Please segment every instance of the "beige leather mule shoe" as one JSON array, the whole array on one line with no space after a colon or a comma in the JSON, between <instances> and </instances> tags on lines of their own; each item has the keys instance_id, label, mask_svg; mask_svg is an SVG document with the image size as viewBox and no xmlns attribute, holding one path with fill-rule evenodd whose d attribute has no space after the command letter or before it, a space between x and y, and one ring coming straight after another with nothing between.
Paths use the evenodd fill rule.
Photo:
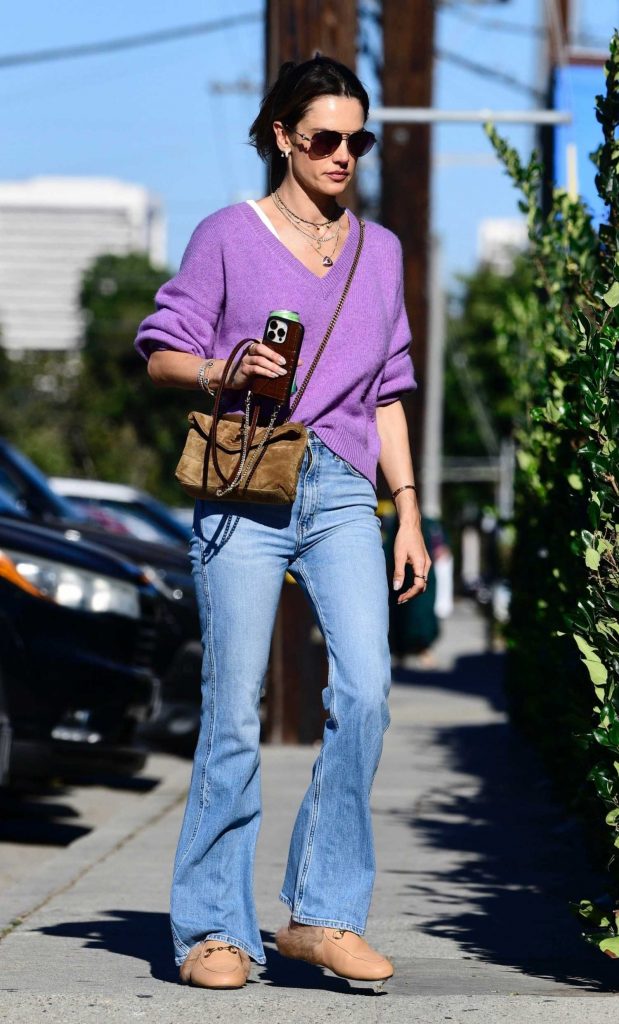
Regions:
<instances>
[{"instance_id":1,"label":"beige leather mule shoe","mask_svg":"<svg viewBox=\"0 0 619 1024\"><path fill-rule=\"evenodd\" d=\"M284 956L305 961L320 966L327 967L337 975L347 979L380 982L392 976L394 972L393 966L389 960L371 948L364 938L350 931L325 927L303 925L290 919L288 924L277 931L275 939L278 950Z\"/></svg>"},{"instance_id":2,"label":"beige leather mule shoe","mask_svg":"<svg viewBox=\"0 0 619 1024\"><path fill-rule=\"evenodd\" d=\"M180 981L185 984L204 988L223 989L239 988L244 986L250 973L251 960L245 951L235 946L223 943L216 939L208 939L193 946L180 968Z\"/></svg>"}]
</instances>

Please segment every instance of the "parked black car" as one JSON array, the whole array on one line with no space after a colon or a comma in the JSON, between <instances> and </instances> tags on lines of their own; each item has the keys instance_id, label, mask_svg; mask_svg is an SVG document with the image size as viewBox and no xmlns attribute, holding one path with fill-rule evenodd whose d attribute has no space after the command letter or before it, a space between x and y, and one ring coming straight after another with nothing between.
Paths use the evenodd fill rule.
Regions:
<instances>
[{"instance_id":1,"label":"parked black car","mask_svg":"<svg viewBox=\"0 0 619 1024\"><path fill-rule=\"evenodd\" d=\"M61 532L70 539L81 539L104 547L139 566L164 598L162 616L157 635L154 664L161 681L162 702L158 720L150 725L150 733L191 748L195 740L199 726L200 682L202 652L200 638L197 602L187 553L177 547L142 541L128 534L109 532L93 523L67 500L53 491L45 476L25 455L4 439L0 439L0 488L12 506L12 514ZM5 503L4 513L10 512Z\"/></svg>"},{"instance_id":2,"label":"parked black car","mask_svg":"<svg viewBox=\"0 0 619 1024\"><path fill-rule=\"evenodd\" d=\"M152 666L161 597L139 568L92 544L67 540L57 532L0 514L0 772L10 778L100 770L133 771L145 764L145 750L136 743L136 727L158 711L159 683Z\"/></svg>"}]
</instances>

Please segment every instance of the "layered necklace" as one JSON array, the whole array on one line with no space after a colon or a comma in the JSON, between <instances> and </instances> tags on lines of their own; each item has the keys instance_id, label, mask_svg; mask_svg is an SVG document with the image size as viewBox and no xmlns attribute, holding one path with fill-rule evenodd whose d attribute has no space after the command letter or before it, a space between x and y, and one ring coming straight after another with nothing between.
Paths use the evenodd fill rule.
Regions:
<instances>
[{"instance_id":1,"label":"layered necklace","mask_svg":"<svg viewBox=\"0 0 619 1024\"><path fill-rule=\"evenodd\" d=\"M319 222L304 219L295 213L286 205L277 189L270 194L276 206L297 231L307 239L321 258L322 265L326 267L333 266L333 256L337 248L341 227L341 210L336 217ZM333 240L335 240L330 255L322 253L321 248L324 243ZM324 228L326 233L318 237L315 233ZM336 229L330 234L329 230L336 223Z\"/></svg>"}]
</instances>

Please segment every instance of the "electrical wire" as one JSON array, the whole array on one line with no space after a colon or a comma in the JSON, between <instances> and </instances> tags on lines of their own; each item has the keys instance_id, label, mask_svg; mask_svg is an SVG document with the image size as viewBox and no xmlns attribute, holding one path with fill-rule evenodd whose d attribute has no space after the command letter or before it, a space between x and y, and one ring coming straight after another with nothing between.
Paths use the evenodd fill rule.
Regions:
<instances>
[{"instance_id":1,"label":"electrical wire","mask_svg":"<svg viewBox=\"0 0 619 1024\"><path fill-rule=\"evenodd\" d=\"M208 33L254 21L264 21L264 15L260 12L250 12L240 15L163 30L107 40L96 43L75 45L0 56L0 69L56 61L85 57L123 50L139 48Z\"/></svg>"},{"instance_id":2,"label":"electrical wire","mask_svg":"<svg viewBox=\"0 0 619 1024\"><path fill-rule=\"evenodd\" d=\"M437 59L444 60L487 78L491 78L519 91L532 98L537 102L543 104L546 98L543 92L521 81L508 73L479 63L461 55L438 47L434 52Z\"/></svg>"},{"instance_id":3,"label":"electrical wire","mask_svg":"<svg viewBox=\"0 0 619 1024\"><path fill-rule=\"evenodd\" d=\"M474 24L480 29L501 32L514 35L523 35L543 38L545 34L544 26L529 25L495 19L482 18L478 15L459 5L451 3L444 5L447 13L452 14L460 19Z\"/></svg>"}]
</instances>

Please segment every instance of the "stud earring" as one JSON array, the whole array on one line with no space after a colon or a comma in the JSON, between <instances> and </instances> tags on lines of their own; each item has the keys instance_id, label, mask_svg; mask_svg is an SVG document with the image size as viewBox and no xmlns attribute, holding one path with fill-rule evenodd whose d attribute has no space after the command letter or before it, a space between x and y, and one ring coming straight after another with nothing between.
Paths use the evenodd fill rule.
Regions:
<instances>
[{"instance_id":1,"label":"stud earring","mask_svg":"<svg viewBox=\"0 0 619 1024\"><path fill-rule=\"evenodd\" d=\"M290 151L286 151L288 150L284 151L280 151L281 158L282 157L288 158L290 154Z\"/></svg>"}]
</instances>

